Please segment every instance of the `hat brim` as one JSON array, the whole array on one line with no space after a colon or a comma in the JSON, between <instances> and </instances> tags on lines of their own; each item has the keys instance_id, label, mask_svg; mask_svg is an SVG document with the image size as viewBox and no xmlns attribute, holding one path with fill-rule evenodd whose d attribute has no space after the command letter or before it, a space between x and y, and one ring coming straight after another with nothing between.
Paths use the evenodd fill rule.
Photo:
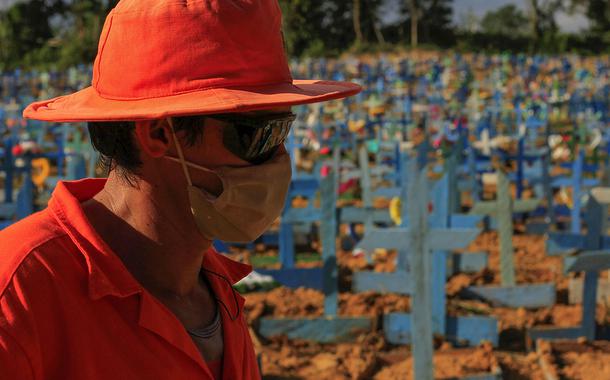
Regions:
<instances>
[{"instance_id":1,"label":"hat brim","mask_svg":"<svg viewBox=\"0 0 610 380\"><path fill-rule=\"evenodd\" d=\"M343 98L356 94L362 90L359 85L347 82L309 80L295 80L291 83L284 83L264 86L231 88L213 88L163 97L134 100L117 100L104 98L91 86L72 94L32 103L23 112L24 118L55 122L110 121L129 121L159 119L172 116L237 112L243 112L285 106L299 105Z\"/></svg>"}]
</instances>

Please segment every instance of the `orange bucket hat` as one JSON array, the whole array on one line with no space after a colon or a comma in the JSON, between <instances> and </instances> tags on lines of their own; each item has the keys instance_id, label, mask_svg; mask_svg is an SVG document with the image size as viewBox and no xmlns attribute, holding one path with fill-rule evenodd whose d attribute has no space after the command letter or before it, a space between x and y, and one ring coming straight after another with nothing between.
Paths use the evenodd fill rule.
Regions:
<instances>
[{"instance_id":1,"label":"orange bucket hat","mask_svg":"<svg viewBox=\"0 0 610 380\"><path fill-rule=\"evenodd\" d=\"M67 122L88 121L143 120L185 115L241 112L274 107L311 103L346 97L357 93L362 89L354 83L316 80L293 80L287 62L281 29L281 13L277 0L121 0L107 17L100 38L91 86L72 94L30 104L24 111L24 117L38 120Z\"/></svg>"}]
</instances>

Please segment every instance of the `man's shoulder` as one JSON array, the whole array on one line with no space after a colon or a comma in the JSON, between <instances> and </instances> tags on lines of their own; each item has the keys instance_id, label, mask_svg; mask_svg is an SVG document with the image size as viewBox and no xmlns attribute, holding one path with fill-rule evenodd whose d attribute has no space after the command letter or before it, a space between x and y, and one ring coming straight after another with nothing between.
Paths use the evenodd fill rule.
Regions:
<instances>
[{"instance_id":1,"label":"man's shoulder","mask_svg":"<svg viewBox=\"0 0 610 380\"><path fill-rule=\"evenodd\" d=\"M49 242L56 238L64 236L66 233L47 209L45 209L21 220L0 231L0 297L9 283L24 261L35 251L39 251Z\"/></svg>"}]
</instances>

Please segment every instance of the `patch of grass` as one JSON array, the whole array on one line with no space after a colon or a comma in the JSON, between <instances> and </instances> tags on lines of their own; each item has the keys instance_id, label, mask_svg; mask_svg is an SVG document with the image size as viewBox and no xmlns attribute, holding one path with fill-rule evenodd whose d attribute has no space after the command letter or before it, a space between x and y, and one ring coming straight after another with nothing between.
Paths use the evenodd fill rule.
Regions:
<instances>
[{"instance_id":1,"label":"patch of grass","mask_svg":"<svg viewBox=\"0 0 610 380\"><path fill-rule=\"evenodd\" d=\"M282 285L278 281L274 281L272 282L261 283L253 284L241 284L232 286L234 289L241 294L251 293L256 292L262 292L272 290Z\"/></svg>"}]
</instances>

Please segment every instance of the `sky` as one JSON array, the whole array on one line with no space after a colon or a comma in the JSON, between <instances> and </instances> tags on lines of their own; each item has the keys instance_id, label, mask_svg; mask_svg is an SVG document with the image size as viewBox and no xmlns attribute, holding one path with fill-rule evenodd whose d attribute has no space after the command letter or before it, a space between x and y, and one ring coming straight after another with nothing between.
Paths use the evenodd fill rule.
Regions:
<instances>
[{"instance_id":1,"label":"sky","mask_svg":"<svg viewBox=\"0 0 610 380\"><path fill-rule=\"evenodd\" d=\"M525 10L526 8L526 0L454 0L454 22L457 24L460 20L460 16L472 9L476 15L480 17L484 15L487 11L495 9L508 4L514 4ZM557 22L563 32L577 32L588 27L588 20L582 15L568 15L560 12L557 16ZM0 0L0 9L3 9L20 0Z\"/></svg>"},{"instance_id":2,"label":"sky","mask_svg":"<svg viewBox=\"0 0 610 380\"><path fill-rule=\"evenodd\" d=\"M527 10L527 0L454 0L454 22L458 22L461 14L465 13L472 9L476 15L480 17L484 15L487 11L496 9L507 4L514 4L525 11ZM556 20L561 30L565 32L577 32L583 29L586 29L588 25L588 19L583 15L568 15L564 13L557 13Z\"/></svg>"},{"instance_id":3,"label":"sky","mask_svg":"<svg viewBox=\"0 0 610 380\"><path fill-rule=\"evenodd\" d=\"M3 9L7 7L11 4L15 2L14 0L0 0L0 9Z\"/></svg>"},{"instance_id":4,"label":"sky","mask_svg":"<svg viewBox=\"0 0 610 380\"><path fill-rule=\"evenodd\" d=\"M4 9L20 0L0 0L0 10Z\"/></svg>"}]
</instances>

